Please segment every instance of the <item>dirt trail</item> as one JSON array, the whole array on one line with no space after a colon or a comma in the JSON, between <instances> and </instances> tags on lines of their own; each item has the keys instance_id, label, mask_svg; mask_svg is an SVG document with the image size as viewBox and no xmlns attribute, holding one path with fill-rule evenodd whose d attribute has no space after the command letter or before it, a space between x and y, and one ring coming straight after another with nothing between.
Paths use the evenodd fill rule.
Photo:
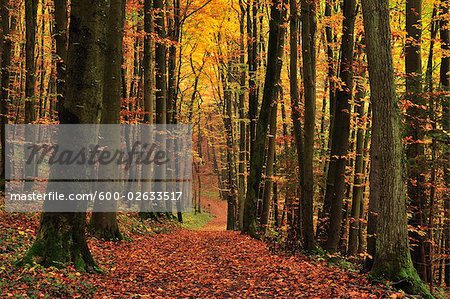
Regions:
<instances>
[{"instance_id":1,"label":"dirt trail","mask_svg":"<svg viewBox=\"0 0 450 299\"><path fill-rule=\"evenodd\" d=\"M169 234L162 234L151 237L143 237L132 242L123 242L104 246L98 259L108 274L89 276L90 282L99 285L97 297L102 298L119 297L126 298L379 298L376 288L369 285L362 276L344 272L304 258L281 256L271 254L266 245L236 232L224 231L194 231L183 230ZM109 248L110 256L105 254Z\"/></svg>"},{"instance_id":2,"label":"dirt trail","mask_svg":"<svg viewBox=\"0 0 450 299\"><path fill-rule=\"evenodd\" d=\"M101 264L107 265L114 261L115 265L106 276L100 275L93 280L98 284L104 282L105 288L96 295L100 297L163 298L379 298L382 291L370 286L364 277L353 273L346 273L336 268L331 268L321 263L312 261L305 257L296 257L271 254L266 244L233 231L226 231L226 202L218 199L218 188L207 188L204 193L201 200L205 210L208 210L216 217L199 231L183 230L138 239L131 243L111 244L111 256L102 255ZM211 181L215 177L209 176L205 185L214 186Z\"/></svg>"}]
</instances>

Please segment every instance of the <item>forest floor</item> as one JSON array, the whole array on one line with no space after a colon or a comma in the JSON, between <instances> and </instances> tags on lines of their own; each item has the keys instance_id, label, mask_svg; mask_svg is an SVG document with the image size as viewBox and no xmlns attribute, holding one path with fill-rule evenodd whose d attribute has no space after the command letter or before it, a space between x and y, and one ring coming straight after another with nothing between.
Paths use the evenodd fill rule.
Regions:
<instances>
[{"instance_id":1,"label":"forest floor","mask_svg":"<svg viewBox=\"0 0 450 299\"><path fill-rule=\"evenodd\" d=\"M14 260L22 256L31 243L38 225L38 216L34 214L6 213L0 208L0 297L37 298L200 298L398 298L402 297L377 286L371 285L363 275L328 265L325 261L318 261L301 255L293 256L272 253L267 244L250 238L237 232L225 230L226 218L226 203L218 199L216 190L206 188L202 197L202 202L207 218L200 218L209 222L205 226L187 225L181 228L170 225L149 226L139 221L136 217L120 215L119 219L126 237L124 241L116 242L105 242L89 237L89 246L103 273L99 274L84 274L70 268L61 270L53 268L45 269L37 265L24 268L13 268ZM187 221L193 223L198 215L190 215L191 220ZM212 220L208 213L212 214Z\"/></svg>"}]
</instances>

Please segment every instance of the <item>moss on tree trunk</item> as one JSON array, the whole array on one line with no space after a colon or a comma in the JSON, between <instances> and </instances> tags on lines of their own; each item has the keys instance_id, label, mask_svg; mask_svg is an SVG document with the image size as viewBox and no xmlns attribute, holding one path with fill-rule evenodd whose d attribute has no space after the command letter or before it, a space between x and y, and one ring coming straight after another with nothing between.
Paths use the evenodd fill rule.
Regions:
<instances>
[{"instance_id":1,"label":"moss on tree trunk","mask_svg":"<svg viewBox=\"0 0 450 299\"><path fill-rule=\"evenodd\" d=\"M90 252L86 242L85 231L79 227L84 227L86 219L85 213L44 213L41 219L41 223L36 240L21 263L38 263L46 267L53 266L58 268L62 268L72 264L80 271L91 272L98 272L101 270L97 266Z\"/></svg>"}]
</instances>

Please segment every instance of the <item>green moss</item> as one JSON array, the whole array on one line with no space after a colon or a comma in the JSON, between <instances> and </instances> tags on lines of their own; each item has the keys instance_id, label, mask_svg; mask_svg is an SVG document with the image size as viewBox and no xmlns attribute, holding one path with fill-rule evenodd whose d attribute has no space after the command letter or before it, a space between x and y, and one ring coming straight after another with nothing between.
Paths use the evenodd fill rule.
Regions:
<instances>
[{"instance_id":1,"label":"green moss","mask_svg":"<svg viewBox=\"0 0 450 299\"><path fill-rule=\"evenodd\" d=\"M413 266L411 262L410 265L399 269L397 268L390 267L386 265L381 269L373 269L369 276L370 279L379 281L382 280L387 280L391 281L391 285L396 288L404 291L409 294L414 294L423 296L424 298L433 299L434 297L430 292L424 282L420 278Z\"/></svg>"},{"instance_id":2,"label":"green moss","mask_svg":"<svg viewBox=\"0 0 450 299\"><path fill-rule=\"evenodd\" d=\"M211 221L213 217L208 213L196 213L190 212L188 213L183 213L183 220L182 227L186 229L193 230L198 230L204 227L207 223Z\"/></svg>"}]
</instances>

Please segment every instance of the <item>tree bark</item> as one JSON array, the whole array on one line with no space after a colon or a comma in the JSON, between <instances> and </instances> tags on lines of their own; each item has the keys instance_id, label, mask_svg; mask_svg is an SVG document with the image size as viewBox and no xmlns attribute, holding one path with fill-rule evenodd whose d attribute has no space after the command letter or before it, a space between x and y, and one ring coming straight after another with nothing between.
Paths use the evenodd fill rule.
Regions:
<instances>
[{"instance_id":1,"label":"tree bark","mask_svg":"<svg viewBox=\"0 0 450 299\"><path fill-rule=\"evenodd\" d=\"M277 115L277 101L275 101L271 109L270 117L268 143L268 147L266 163L265 179L264 183L263 200L263 208L261 218L261 226L265 232L269 223L270 209L272 199L273 179L274 172L275 152L276 143L275 142L276 135ZM279 85L277 88L277 94L281 94L281 88ZM278 95L279 98L282 95Z\"/></svg>"},{"instance_id":2,"label":"tree bark","mask_svg":"<svg viewBox=\"0 0 450 299\"><path fill-rule=\"evenodd\" d=\"M367 120L365 118L365 102L362 100L364 96L364 90L362 85L358 83L357 86L357 93L355 103L357 106L357 110L358 124L356 138L356 148L355 171L352 200L352 204L348 248L348 255L351 256L357 254L358 250L359 237L360 222L359 220L363 211L361 210L364 190L364 176L365 172L364 167L364 154L365 150L364 146L365 134L365 129Z\"/></svg>"},{"instance_id":3,"label":"tree bark","mask_svg":"<svg viewBox=\"0 0 450 299\"><path fill-rule=\"evenodd\" d=\"M371 100L373 107L373 119L375 127L372 137L372 144L375 154L372 158L377 160L377 172L375 173L378 192L378 219L375 256L371 273L373 277L380 277L395 282L396 286L412 293L420 293L431 298L430 293L422 282L413 266L409 249L405 190L404 186L402 161L403 155L401 132L400 112L398 108L395 87L393 62L391 46L391 36L388 0L363 0L362 4L366 37L366 48L368 60Z\"/></svg>"},{"instance_id":4,"label":"tree bark","mask_svg":"<svg viewBox=\"0 0 450 299\"><path fill-rule=\"evenodd\" d=\"M314 150L316 95L316 5L314 0L301 0L302 44L303 72L305 104L304 105L305 113L304 128L304 148L303 171L303 188L301 192L301 200L304 249L311 252L315 249L314 226L313 222L314 206L314 177L313 170Z\"/></svg>"},{"instance_id":5,"label":"tree bark","mask_svg":"<svg viewBox=\"0 0 450 299\"><path fill-rule=\"evenodd\" d=\"M341 59L339 76L344 86L337 90L336 102L333 128L332 128L330 161L334 162L335 165L331 172L333 184L327 182L326 198L331 198L330 221L327 238L326 249L331 252L337 251L339 245L342 217L343 200L345 195L345 185L347 158L349 143L351 106L350 102L353 92L353 74L354 40L354 32L356 13L356 0L344 0L343 13L344 13L343 28L343 34L341 48Z\"/></svg>"},{"instance_id":6,"label":"tree bark","mask_svg":"<svg viewBox=\"0 0 450 299\"><path fill-rule=\"evenodd\" d=\"M104 84L102 101L101 124L120 124L121 98L122 43L124 28L125 4L125 0L110 0L111 4L109 12L107 24L108 28L105 54L108 59L105 59L104 74ZM95 201L94 206L94 212L92 216L90 224L90 231L96 236L108 240L120 240L123 238L118 225L117 216L117 212L95 212L96 211L117 210L117 201ZM113 130L106 126L102 128L104 138L100 141L106 146L112 148L118 148L120 144L120 137ZM99 177L111 177L116 171L116 165L110 163L99 166ZM118 184L111 181L111 190Z\"/></svg>"},{"instance_id":7,"label":"tree bark","mask_svg":"<svg viewBox=\"0 0 450 299\"><path fill-rule=\"evenodd\" d=\"M426 225L425 214L425 209L426 201L424 184L425 182L424 169L424 146L419 142L424 138L423 126L426 118L424 109L420 105L426 105L422 93L421 33L422 31L421 25L422 11L422 0L406 0L406 31L407 35L405 45L406 99L409 103L406 115L406 122L407 136L411 139L407 145L406 149L406 153L408 161L408 193L412 215L409 224L419 230ZM412 257L414 264L422 279L426 279L427 275L425 253L425 241L424 237L417 233L411 233L412 240Z\"/></svg>"},{"instance_id":8,"label":"tree bark","mask_svg":"<svg viewBox=\"0 0 450 299\"><path fill-rule=\"evenodd\" d=\"M296 0L290 0L290 64L289 68L290 72L290 79L291 116L293 124L293 129L295 144L297 155L298 171L299 173L298 182L300 190L303 190L304 156L304 143L303 128L301 120L300 99L298 84L298 58L299 22L298 5ZM292 201L293 195L289 194L286 202L288 217L291 221L288 221L289 229L288 238L292 238L294 235L294 231L300 232L302 226L300 216L300 207L297 206L296 213L292 214ZM297 235L295 235L296 240L287 240L295 247L300 237L298 233ZM298 225L294 228L289 226L294 222Z\"/></svg>"},{"instance_id":9,"label":"tree bark","mask_svg":"<svg viewBox=\"0 0 450 299\"><path fill-rule=\"evenodd\" d=\"M444 216L446 220L444 224L444 232L445 243L444 253L448 255L445 261L445 271L444 280L447 287L450 286L450 192L447 191L450 189L450 150L448 146L450 142L448 135L444 137L444 179L446 190L444 201ZM440 25L441 48L443 52L448 52L450 49L450 31L448 27L449 1L447 0L442 0L442 18ZM440 83L444 92L450 92L450 56L444 55L441 60L440 75ZM450 97L448 94L443 96L442 101L442 127L445 132L450 132Z\"/></svg>"},{"instance_id":10,"label":"tree bark","mask_svg":"<svg viewBox=\"0 0 450 299\"><path fill-rule=\"evenodd\" d=\"M257 224L257 207L258 193L261 181L261 176L264 160L269 119L269 111L275 100L276 94L275 89L277 84L279 83L281 70L285 31L284 24L284 20L286 13L287 0L274 0L271 4L271 14L269 34L268 59L261 108L258 120L256 126L256 135L254 143L251 148L250 161L250 175L248 179L247 191L244 212L243 232L249 234L254 237L258 237Z\"/></svg>"},{"instance_id":11,"label":"tree bark","mask_svg":"<svg viewBox=\"0 0 450 299\"><path fill-rule=\"evenodd\" d=\"M25 118L24 122L27 124L31 123L36 120L35 97L36 68L34 51L35 53L36 36L37 20L37 16L38 0L30 0L25 2L25 11L26 33L26 46L25 44L26 52L26 69L25 92Z\"/></svg>"},{"instance_id":12,"label":"tree bark","mask_svg":"<svg viewBox=\"0 0 450 299\"><path fill-rule=\"evenodd\" d=\"M56 80L57 98L57 110L59 111L61 106L63 105L66 84L66 71L67 49L67 31L68 27L67 16L67 0L54 0L54 14L55 22L54 20L55 43L56 45L55 54L57 78Z\"/></svg>"},{"instance_id":13,"label":"tree bark","mask_svg":"<svg viewBox=\"0 0 450 299\"><path fill-rule=\"evenodd\" d=\"M1 138L0 136L1 144L1 176L0 189L5 190L4 182L6 169L5 156L5 126L8 122L9 106L9 97L10 75L10 69L12 53L12 46L13 42L10 35L16 28L16 21L13 15L10 19L8 0L1 0L0 5L0 11L2 22L2 42L1 65L0 92L0 112Z\"/></svg>"},{"instance_id":14,"label":"tree bark","mask_svg":"<svg viewBox=\"0 0 450 299\"><path fill-rule=\"evenodd\" d=\"M110 4L110 1L96 1L95 4L86 0L72 0L71 5L69 39L67 83L67 96L61 109L60 120L61 124L99 124L103 89L104 63L105 57L103 46L106 42L106 22ZM81 271L97 271L98 269L86 243L85 230L86 214L81 212L69 213L55 213L43 212L36 239L25 257L24 262L30 263L34 261L46 266L64 267L71 264ZM56 175L51 172L50 178Z\"/></svg>"}]
</instances>

